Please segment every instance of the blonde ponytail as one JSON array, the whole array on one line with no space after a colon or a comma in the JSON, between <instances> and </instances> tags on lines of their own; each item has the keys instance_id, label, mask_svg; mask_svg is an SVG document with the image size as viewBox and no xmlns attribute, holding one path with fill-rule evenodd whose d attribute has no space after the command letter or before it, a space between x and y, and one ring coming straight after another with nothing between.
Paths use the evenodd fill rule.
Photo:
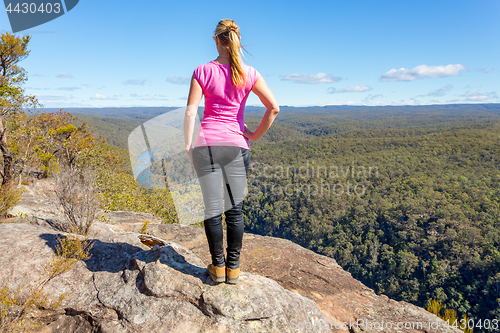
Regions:
<instances>
[{"instance_id":1,"label":"blonde ponytail","mask_svg":"<svg viewBox=\"0 0 500 333\"><path fill-rule=\"evenodd\" d=\"M219 39L219 40L223 46L228 47L231 72L231 78L234 85L238 87L242 87L246 85L247 79L246 75L243 70L241 57L242 51L242 47L240 43L241 38L238 25L233 20L225 19L219 22L215 31L214 37Z\"/></svg>"}]
</instances>

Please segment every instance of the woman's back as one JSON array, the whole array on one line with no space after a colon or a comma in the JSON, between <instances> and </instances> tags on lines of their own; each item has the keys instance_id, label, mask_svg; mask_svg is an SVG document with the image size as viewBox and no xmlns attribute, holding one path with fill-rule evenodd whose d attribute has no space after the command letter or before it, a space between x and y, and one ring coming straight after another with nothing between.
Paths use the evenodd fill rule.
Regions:
<instances>
[{"instance_id":1,"label":"woman's back","mask_svg":"<svg viewBox=\"0 0 500 333\"><path fill-rule=\"evenodd\" d=\"M260 75L255 69L242 63L242 67L246 75L246 84L240 87L235 86L231 78L231 66L214 61L211 62L197 67L194 72L193 76L200 85L205 97L205 108L204 115L200 130L197 136L195 146L224 145L230 144L245 148L249 148L247 138L238 133L238 131L244 131L244 114L245 104L251 90Z\"/></svg>"}]
</instances>

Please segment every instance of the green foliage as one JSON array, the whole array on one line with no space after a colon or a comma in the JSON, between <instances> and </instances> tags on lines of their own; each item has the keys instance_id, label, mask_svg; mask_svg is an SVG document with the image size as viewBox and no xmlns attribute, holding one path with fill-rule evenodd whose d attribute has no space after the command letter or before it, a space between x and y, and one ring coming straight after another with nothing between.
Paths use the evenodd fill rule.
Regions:
<instances>
[{"instance_id":1,"label":"green foliage","mask_svg":"<svg viewBox=\"0 0 500 333\"><path fill-rule=\"evenodd\" d=\"M76 118L72 123L77 126L84 122L88 124L92 128L92 132L106 140L109 145L115 146L124 149L128 149L128 136L134 129L143 123L148 119L124 118L115 118L81 114L75 114Z\"/></svg>"},{"instance_id":2,"label":"green foliage","mask_svg":"<svg viewBox=\"0 0 500 333\"><path fill-rule=\"evenodd\" d=\"M81 151L77 164L80 169L91 168L96 171L96 184L102 208L106 211L124 210L150 213L157 217L164 219L166 223L173 223L177 221L176 213L172 198L168 190L149 190L138 187L134 179L132 174L128 152L120 148L107 145L103 139L101 142Z\"/></svg>"},{"instance_id":3,"label":"green foliage","mask_svg":"<svg viewBox=\"0 0 500 333\"><path fill-rule=\"evenodd\" d=\"M284 117L277 126L306 125L296 131L316 134L306 139L291 132L288 139L254 143L251 149L251 166L249 178L249 195L244 202L246 231L289 239L316 252L333 257L347 271L377 292L422 306L430 297L442 302L444 306L475 319L500 319L499 289L500 285L500 207L500 113L497 108L491 111L467 112L463 110L455 114L423 112L420 119L412 114L389 117L390 113L380 114L378 119L362 121L344 121L347 117L365 119L370 115L349 114L309 117L297 111ZM328 133L314 130L325 125L337 129ZM358 195L353 190L355 185L364 190ZM343 193L335 192L341 186L345 187Z\"/></svg>"},{"instance_id":4,"label":"green foliage","mask_svg":"<svg viewBox=\"0 0 500 333\"><path fill-rule=\"evenodd\" d=\"M39 105L35 95L26 95L22 85L27 80L25 70L17 64L29 55L28 44L31 38L30 36L18 37L5 31L0 37L0 149L2 156L3 171L2 175L2 187L11 186L12 180L12 155L9 148L8 141L8 130L5 124L6 117L13 115L19 112L23 112L23 108L33 107L34 108Z\"/></svg>"},{"instance_id":5,"label":"green foliage","mask_svg":"<svg viewBox=\"0 0 500 333\"><path fill-rule=\"evenodd\" d=\"M163 219L168 223L172 223L177 221L175 210L172 199L168 191L164 190L156 190L152 191L138 187L131 172L127 152L119 148L108 146L95 147L95 158L90 163L96 167L97 172L97 183L100 194L102 208L107 211L124 210L150 213L158 217ZM100 164L104 161L99 161L98 156L106 156L106 163Z\"/></svg>"},{"instance_id":6,"label":"green foliage","mask_svg":"<svg viewBox=\"0 0 500 333\"><path fill-rule=\"evenodd\" d=\"M147 229L150 223L150 221L145 221L139 233L142 234L147 234Z\"/></svg>"},{"instance_id":7,"label":"green foliage","mask_svg":"<svg viewBox=\"0 0 500 333\"><path fill-rule=\"evenodd\" d=\"M65 237L57 237L56 254L53 259L45 268L45 279L42 284L45 284L53 278L69 270L79 261L84 261L90 259L91 256L90 251L93 245L93 241L89 240L87 236L82 238L74 234L69 234Z\"/></svg>"},{"instance_id":8,"label":"green foliage","mask_svg":"<svg viewBox=\"0 0 500 333\"><path fill-rule=\"evenodd\" d=\"M468 327L469 322L469 318L464 314L462 318L457 317L457 311L455 310L444 308L442 302L433 299L429 299L428 302L427 311L428 311L436 315L443 320L448 322L449 325L457 328L466 333L473 333L473 329Z\"/></svg>"},{"instance_id":9,"label":"green foliage","mask_svg":"<svg viewBox=\"0 0 500 333\"><path fill-rule=\"evenodd\" d=\"M32 36L27 35L22 37L17 37L13 34L4 31L0 38L0 61L1 65L0 88L0 96L2 96L2 107L7 106L10 101L10 106L15 106L14 100L23 93L21 90L20 86L26 79L25 70L16 64L28 56L30 52L27 47Z\"/></svg>"},{"instance_id":10,"label":"green foliage","mask_svg":"<svg viewBox=\"0 0 500 333\"><path fill-rule=\"evenodd\" d=\"M10 187L4 187L0 188L0 218L5 217L6 214L8 210L15 206L19 202L21 194L22 194L23 190L9 186Z\"/></svg>"},{"instance_id":11,"label":"green foliage","mask_svg":"<svg viewBox=\"0 0 500 333\"><path fill-rule=\"evenodd\" d=\"M70 123L74 120L74 116L62 111L54 113L39 112L27 114L23 112L19 112L11 117L7 124L11 133L8 143L13 153L13 158L15 174L19 176L19 183L23 177L35 172L41 172L43 177L48 177L57 174L60 168L66 166L75 166L79 155L81 151L97 143L100 139L96 138L89 130L88 126L84 123L77 128Z\"/></svg>"},{"instance_id":12,"label":"green foliage","mask_svg":"<svg viewBox=\"0 0 500 333\"><path fill-rule=\"evenodd\" d=\"M81 170L95 170L96 189L102 208L107 211L120 210L147 212L164 219L167 224L177 221L176 213L170 193L164 190L151 191L138 188L134 180L127 151L108 145L105 140L96 136L91 130L87 123L81 122L77 127L71 123L76 119L70 114L62 110L54 113L41 112L28 114L20 112L10 118L8 125L12 134L9 140L9 146L13 152L14 169L20 184L23 178L39 175L43 177L56 176L60 169L69 167Z\"/></svg>"}]
</instances>

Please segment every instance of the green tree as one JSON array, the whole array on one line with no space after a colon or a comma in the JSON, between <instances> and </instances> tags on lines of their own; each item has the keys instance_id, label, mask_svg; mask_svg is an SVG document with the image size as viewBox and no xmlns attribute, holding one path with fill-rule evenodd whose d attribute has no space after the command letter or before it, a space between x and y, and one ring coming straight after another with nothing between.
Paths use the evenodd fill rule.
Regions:
<instances>
[{"instance_id":1,"label":"green tree","mask_svg":"<svg viewBox=\"0 0 500 333\"><path fill-rule=\"evenodd\" d=\"M17 65L22 60L28 56L30 51L27 49L31 36L16 37L15 35L6 32L1 35L0 46L0 148L3 158L3 165L2 182L1 187L9 186L12 180L12 162L13 158L10 150L7 144L7 130L5 124L5 118L9 115L22 111L24 107L36 107L38 103L34 95L26 95L22 85L27 79L25 70Z\"/></svg>"}]
</instances>

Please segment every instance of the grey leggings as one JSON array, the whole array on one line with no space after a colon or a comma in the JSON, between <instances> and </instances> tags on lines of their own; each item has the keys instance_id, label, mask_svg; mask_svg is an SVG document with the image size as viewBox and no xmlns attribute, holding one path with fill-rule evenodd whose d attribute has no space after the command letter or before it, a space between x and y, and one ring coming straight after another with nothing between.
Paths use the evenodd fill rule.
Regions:
<instances>
[{"instance_id":1,"label":"grey leggings","mask_svg":"<svg viewBox=\"0 0 500 333\"><path fill-rule=\"evenodd\" d=\"M238 268L244 228L242 205L250 161L248 149L232 146L200 146L193 149L193 160L204 198L205 212L204 226L212 258L212 265L219 267L227 266L232 269ZM223 240L222 215L224 211L227 228L227 262L224 257ZM224 207L222 196L222 186L224 190Z\"/></svg>"}]
</instances>

